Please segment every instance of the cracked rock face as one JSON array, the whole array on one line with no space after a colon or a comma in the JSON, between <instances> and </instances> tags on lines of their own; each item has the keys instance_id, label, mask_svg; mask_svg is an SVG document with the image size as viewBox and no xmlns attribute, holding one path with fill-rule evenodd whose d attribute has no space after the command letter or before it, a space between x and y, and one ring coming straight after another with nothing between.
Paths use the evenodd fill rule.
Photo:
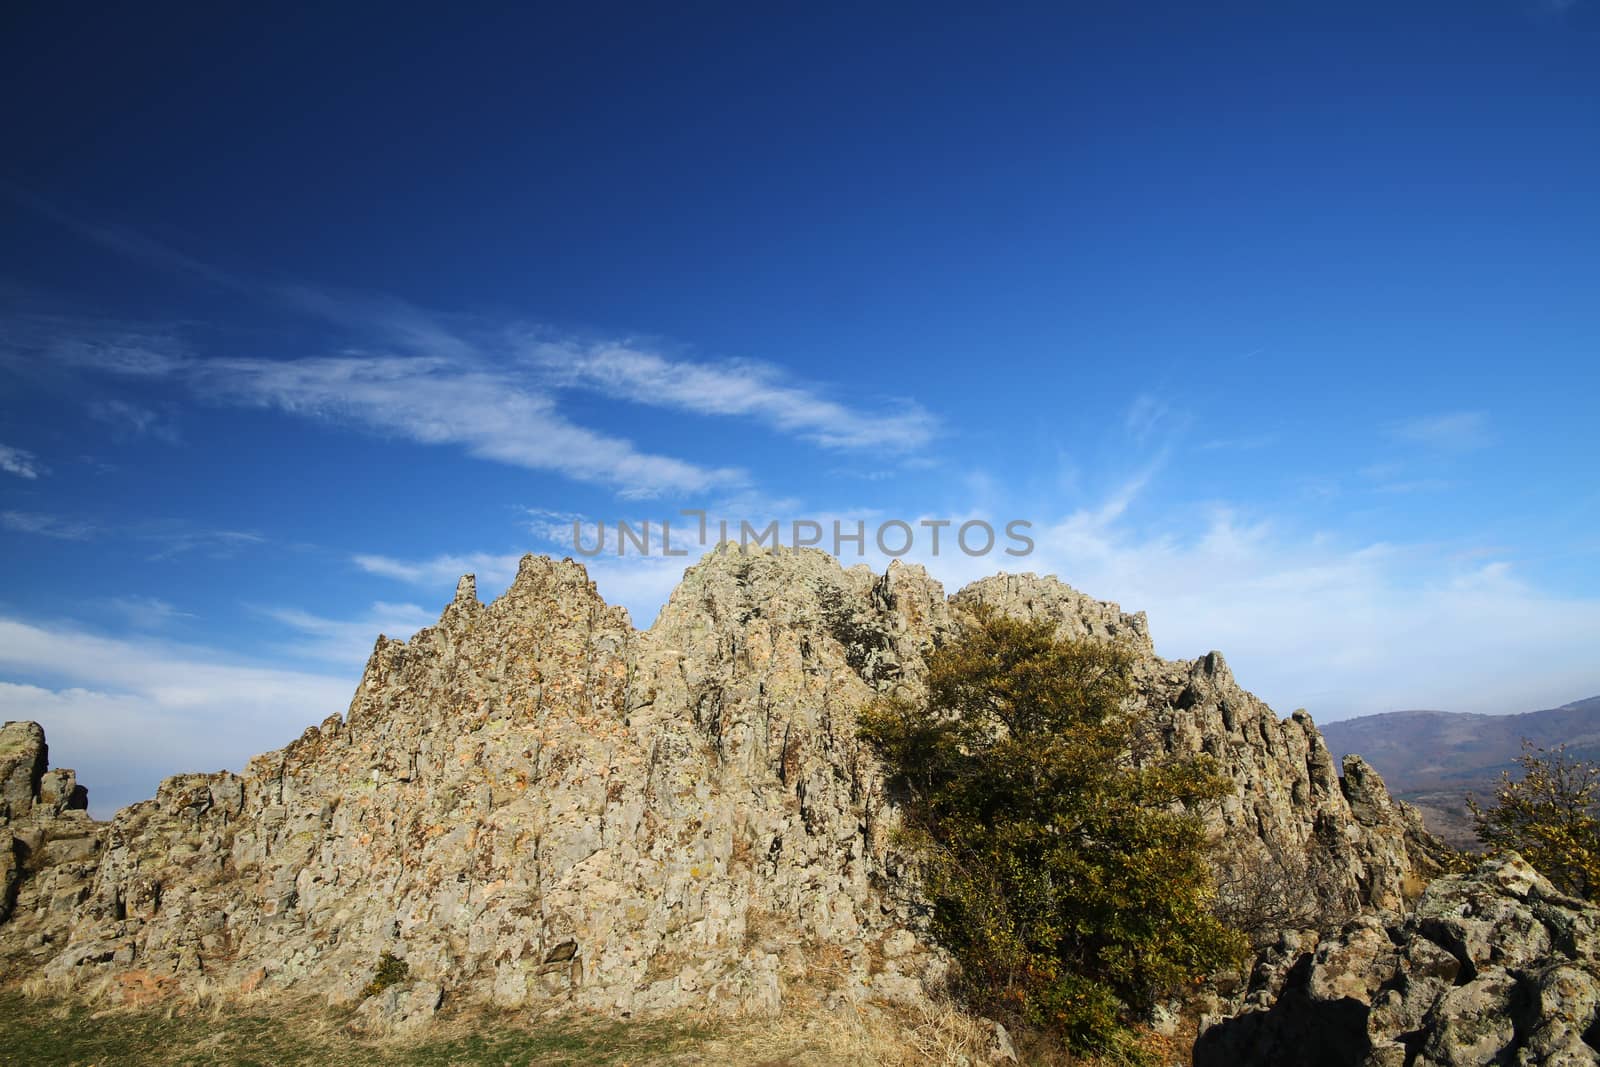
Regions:
<instances>
[{"instance_id":1,"label":"cracked rock face","mask_svg":"<svg viewBox=\"0 0 1600 1067\"><path fill-rule=\"evenodd\" d=\"M48 751L43 730L32 722L6 722L0 729L0 925L0 939L7 943L38 939L37 923L29 921L38 910L56 917L58 926L78 903L97 860L103 829L87 817L87 792L77 785L73 770L48 770Z\"/></svg>"},{"instance_id":2,"label":"cracked rock face","mask_svg":"<svg viewBox=\"0 0 1600 1067\"><path fill-rule=\"evenodd\" d=\"M1125 643L1138 657L1139 696L1151 736L1167 752L1210 752L1238 786L1212 817L1230 855L1266 848L1327 856L1340 893L1364 908L1399 906L1429 872L1424 838L1374 775L1339 775L1309 716L1282 719L1237 685L1219 654L1175 663L1154 656L1146 621L1045 577L1003 575L978 582L951 598L918 567L845 568L819 551L721 551L690 569L650 630L634 630L625 611L604 604L579 563L528 556L507 593L484 605L467 578L437 624L405 642L380 638L349 708L236 774L178 775L106 824L91 824L44 771L43 736L32 724L9 724L0 751L0 841L38 841L0 851L15 908L0 928L0 972L12 978L36 972L80 987L100 976L142 997L206 980L216 989L314 992L353 1005L375 1030L420 1026L445 999L547 1013L581 1008L619 1014L708 1005L773 1012L794 983L911 1002L940 982L948 962L923 936L907 866L891 845L896 813L884 796L879 768L854 735L857 711L879 693L920 691L930 650L955 635L973 604L1056 621L1065 635ZM367 988L385 955L405 961L405 980L368 997Z\"/></svg>"},{"instance_id":3,"label":"cracked rock face","mask_svg":"<svg viewBox=\"0 0 1600 1067\"><path fill-rule=\"evenodd\" d=\"M1386 923L1373 916L1360 917L1336 937L1313 947L1288 938L1256 969L1243 1013L1204 1026L1194 1052L1197 1067L1246 1063L1293 1063L1414 1067L1507 1064L1600 1064L1596 1046L1600 989L1600 909L1562 894L1514 853L1482 863L1474 872L1435 880L1406 918Z\"/></svg>"}]
</instances>

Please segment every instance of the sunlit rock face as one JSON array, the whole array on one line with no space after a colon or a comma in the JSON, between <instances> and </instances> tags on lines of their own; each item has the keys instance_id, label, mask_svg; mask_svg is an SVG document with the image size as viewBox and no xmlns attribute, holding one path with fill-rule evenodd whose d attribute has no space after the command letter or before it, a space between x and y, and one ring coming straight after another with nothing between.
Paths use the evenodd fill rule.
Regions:
<instances>
[{"instance_id":1,"label":"sunlit rock face","mask_svg":"<svg viewBox=\"0 0 1600 1067\"><path fill-rule=\"evenodd\" d=\"M105 828L87 817L87 792L77 785L74 771L66 769L48 770L48 750L43 729L33 722L6 722L0 729L0 925L0 947L10 948L27 939L25 917L41 912L57 916L57 926L69 919L95 871Z\"/></svg>"},{"instance_id":2,"label":"sunlit rock face","mask_svg":"<svg viewBox=\"0 0 1600 1067\"><path fill-rule=\"evenodd\" d=\"M619 1014L705 1005L773 1012L796 986L913 1002L937 986L948 962L924 937L908 869L892 844L896 815L875 762L856 738L856 714L879 693L919 693L930 650L957 634L973 605L1057 622L1063 635L1123 643L1136 657L1142 720L1158 751L1211 753L1237 788L1209 817L1223 841L1222 863L1265 849L1324 855L1336 893L1365 908L1397 907L1431 872L1420 826L1371 773L1340 776L1308 716L1281 719L1236 684L1219 654L1176 663L1155 657L1145 618L1035 575L989 577L950 597L920 567L844 568L822 552L720 550L689 570L650 630L635 631L625 611L604 603L580 563L528 556L508 592L486 606L466 578L438 623L405 642L380 637L349 708L236 774L180 775L101 825L67 802L43 765L43 734L30 724L7 725L0 763L0 867L12 913L0 928L0 964L9 978L38 973L79 987L101 977L147 996L206 980L212 988L317 993L391 1029L423 1024L444 999L550 1012L581 1008ZM368 998L368 986L385 954L405 960L405 982Z\"/></svg>"}]
</instances>

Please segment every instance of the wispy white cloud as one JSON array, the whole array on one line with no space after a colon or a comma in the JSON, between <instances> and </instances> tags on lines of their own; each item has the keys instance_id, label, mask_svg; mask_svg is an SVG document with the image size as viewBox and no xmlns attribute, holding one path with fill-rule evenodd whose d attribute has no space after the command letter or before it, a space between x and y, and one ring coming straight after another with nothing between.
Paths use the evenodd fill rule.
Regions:
<instances>
[{"instance_id":1,"label":"wispy white cloud","mask_svg":"<svg viewBox=\"0 0 1600 1067\"><path fill-rule=\"evenodd\" d=\"M249 531L198 528L179 520L134 523L127 531L129 538L152 545L151 560L167 559L192 552L203 552L214 558L229 558L246 548L267 543L265 536Z\"/></svg>"},{"instance_id":2,"label":"wispy white cloud","mask_svg":"<svg viewBox=\"0 0 1600 1067\"><path fill-rule=\"evenodd\" d=\"M426 444L463 446L473 456L614 487L626 498L730 488L748 483L745 472L643 451L624 437L580 426L564 415L551 392L585 388L609 397L702 416L741 416L827 448L910 452L929 443L937 429L935 417L911 400L871 407L847 404L771 365L748 360L713 362L672 359L629 342L546 341L539 330L522 323L490 323L462 316L446 317L387 296L338 292L295 284L252 281L125 228L86 223L33 194L12 189L12 197L100 245L137 262L174 272L344 329L356 339L355 351L284 359L193 359L169 332L35 318L0 325L0 359L144 377L178 377L206 398L355 423ZM96 416L149 431L161 423L109 406Z\"/></svg>"},{"instance_id":3,"label":"wispy white cloud","mask_svg":"<svg viewBox=\"0 0 1600 1067\"><path fill-rule=\"evenodd\" d=\"M60 208L51 199L7 183L0 183L0 192L81 237L132 262L191 279L265 303L277 305L339 325L382 333L385 341L428 354L464 357L472 354L471 349L420 310L393 298L321 289L294 283L261 281L199 259L167 243L127 226L88 221Z\"/></svg>"},{"instance_id":4,"label":"wispy white cloud","mask_svg":"<svg viewBox=\"0 0 1600 1067\"><path fill-rule=\"evenodd\" d=\"M1124 427L1135 440L1143 441L1149 437L1163 421L1171 417L1171 406L1157 395L1146 392L1137 395L1124 413Z\"/></svg>"},{"instance_id":5,"label":"wispy white cloud","mask_svg":"<svg viewBox=\"0 0 1600 1067\"><path fill-rule=\"evenodd\" d=\"M525 526L539 544L554 546L571 552L574 542L574 525L579 524L583 530L593 531L595 520L580 513L541 508L523 508Z\"/></svg>"},{"instance_id":6,"label":"wispy white cloud","mask_svg":"<svg viewBox=\"0 0 1600 1067\"><path fill-rule=\"evenodd\" d=\"M591 579L607 602L627 609L634 626L648 628L683 577L686 570L696 562L701 553L692 552L686 558L668 558L660 556L617 558L613 556L583 561Z\"/></svg>"},{"instance_id":7,"label":"wispy white cloud","mask_svg":"<svg viewBox=\"0 0 1600 1067\"><path fill-rule=\"evenodd\" d=\"M0 618L0 719L32 719L45 724L53 762L77 768L97 814L152 794L161 777L179 772L241 767L252 755L286 744L308 725L345 710L358 677L354 671L331 674L278 669L246 662L212 649L147 640L129 640L101 636L74 625L47 625L15 617Z\"/></svg>"},{"instance_id":8,"label":"wispy white cloud","mask_svg":"<svg viewBox=\"0 0 1600 1067\"><path fill-rule=\"evenodd\" d=\"M1461 452L1480 448L1490 443L1491 438L1488 420L1484 414L1476 412L1455 412L1409 418L1392 424L1389 429L1391 436L1398 440L1445 452Z\"/></svg>"},{"instance_id":9,"label":"wispy white cloud","mask_svg":"<svg viewBox=\"0 0 1600 1067\"><path fill-rule=\"evenodd\" d=\"M87 240L133 261L177 274L186 274L227 289L240 290L247 288L241 280L222 270L185 254L140 232L124 226L91 222L59 207L51 199L8 182L0 182L0 192L15 202L67 229Z\"/></svg>"},{"instance_id":10,"label":"wispy white cloud","mask_svg":"<svg viewBox=\"0 0 1600 1067\"><path fill-rule=\"evenodd\" d=\"M0 513L0 526L11 531L64 540L83 541L93 539L102 531L91 523L50 514L7 510Z\"/></svg>"},{"instance_id":11,"label":"wispy white cloud","mask_svg":"<svg viewBox=\"0 0 1600 1067\"><path fill-rule=\"evenodd\" d=\"M626 439L586 429L564 418L551 398L507 371L467 366L442 358L355 355L282 361L235 359L200 361L189 367L187 378L202 395L222 401L267 407L305 416L350 420L426 444L463 446L474 456L526 468L558 472L577 480L616 486L624 496L651 496L664 491L699 491L743 482L743 472L730 468L710 468L662 455L641 451Z\"/></svg>"},{"instance_id":12,"label":"wispy white cloud","mask_svg":"<svg viewBox=\"0 0 1600 1067\"><path fill-rule=\"evenodd\" d=\"M0 325L0 359L21 370L62 369L177 382L205 402L273 409L298 416L343 422L428 445L454 445L479 458L614 487L621 496L643 498L671 492L691 492L745 485L748 476L736 468L708 466L640 449L626 438L578 426L561 412L550 392L527 366L512 361L460 356L467 346L424 318L412 323L404 306L390 310L378 331L381 340L402 339L407 347L439 346L446 355L373 355L360 353L283 360L193 357L181 344L157 331L131 332L120 326L52 320L9 321ZM91 407L92 416L118 427L174 439L177 431L157 415L122 400Z\"/></svg>"},{"instance_id":13,"label":"wispy white cloud","mask_svg":"<svg viewBox=\"0 0 1600 1067\"><path fill-rule=\"evenodd\" d=\"M1366 465L1358 472L1367 483L1371 492L1394 496L1444 492L1456 487L1452 481L1423 473L1417 473L1413 467L1405 463L1389 461Z\"/></svg>"},{"instance_id":14,"label":"wispy white cloud","mask_svg":"<svg viewBox=\"0 0 1600 1067\"><path fill-rule=\"evenodd\" d=\"M1404 495L1445 492L1453 488L1455 484L1447 479L1431 478L1419 478L1408 480L1401 480L1379 483L1373 487L1375 492L1391 495Z\"/></svg>"},{"instance_id":15,"label":"wispy white cloud","mask_svg":"<svg viewBox=\"0 0 1600 1067\"><path fill-rule=\"evenodd\" d=\"M127 595L107 599L101 602L105 608L124 619L130 626L142 630L159 629L179 619L195 617L192 613L183 611L171 603L160 598L147 596Z\"/></svg>"},{"instance_id":16,"label":"wispy white cloud","mask_svg":"<svg viewBox=\"0 0 1600 1067\"><path fill-rule=\"evenodd\" d=\"M363 616L351 619L337 619L320 616L300 609L279 607L261 609L266 616L297 632L297 638L281 647L292 655L358 668L367 660L379 634L408 641L418 631L438 622L438 611L430 612L417 604L376 601Z\"/></svg>"},{"instance_id":17,"label":"wispy white cloud","mask_svg":"<svg viewBox=\"0 0 1600 1067\"><path fill-rule=\"evenodd\" d=\"M63 540L86 541L115 537L127 543L148 546L151 560L160 560L202 550L215 558L226 558L249 546L263 544L267 539L255 532L197 527L185 520L169 519L140 520L116 527L95 521L52 514L7 510L0 513L0 527L17 532Z\"/></svg>"},{"instance_id":18,"label":"wispy white cloud","mask_svg":"<svg viewBox=\"0 0 1600 1067\"><path fill-rule=\"evenodd\" d=\"M173 331L103 319L32 314L9 314L0 320L0 365L22 374L45 375L81 371L109 374L132 379L161 379L176 373L190 357Z\"/></svg>"},{"instance_id":19,"label":"wispy white cloud","mask_svg":"<svg viewBox=\"0 0 1600 1067\"><path fill-rule=\"evenodd\" d=\"M529 343L526 354L561 386L593 390L613 398L705 416L742 416L755 419L782 433L794 435L829 448L911 450L929 443L938 424L932 415L911 401L881 411L854 407L825 396L817 387L800 384L779 368L752 361L699 362L673 359L633 345L614 343L585 344L565 341Z\"/></svg>"},{"instance_id":20,"label":"wispy white cloud","mask_svg":"<svg viewBox=\"0 0 1600 1067\"><path fill-rule=\"evenodd\" d=\"M675 553L680 549L697 554L713 546L725 522L737 537L740 511L732 510L724 503L692 515L669 509L656 514L641 513L629 516L602 517L538 508L524 508L525 528L533 535L535 552L556 552L583 557L614 555L643 551L635 547L639 541L649 546L649 551L661 551L670 537L670 546ZM761 513L774 514L773 508L752 508L741 513L751 520ZM627 532L625 540L620 531L625 528ZM702 540L702 520L705 526Z\"/></svg>"},{"instance_id":21,"label":"wispy white cloud","mask_svg":"<svg viewBox=\"0 0 1600 1067\"><path fill-rule=\"evenodd\" d=\"M505 587L515 577L522 553L500 554L476 552L462 555L443 554L422 560L408 560L377 554L361 554L353 557L354 564L365 572L423 587L440 589L453 588L460 575L476 574L482 587Z\"/></svg>"},{"instance_id":22,"label":"wispy white cloud","mask_svg":"<svg viewBox=\"0 0 1600 1067\"><path fill-rule=\"evenodd\" d=\"M380 341L387 347L393 347L416 354L466 363L478 360L483 354L480 346L467 339L463 329L449 325L438 315L391 297L359 293L339 292L302 285L278 285L266 290L273 298L293 309Z\"/></svg>"},{"instance_id":23,"label":"wispy white cloud","mask_svg":"<svg viewBox=\"0 0 1600 1067\"><path fill-rule=\"evenodd\" d=\"M25 479L35 480L46 470L31 452L15 447L0 444L0 470Z\"/></svg>"},{"instance_id":24,"label":"wispy white cloud","mask_svg":"<svg viewBox=\"0 0 1600 1067\"><path fill-rule=\"evenodd\" d=\"M1218 438L1203 441L1197 445L1198 449L1209 451L1253 451L1268 447L1276 443L1278 439L1276 434L1265 433L1238 437Z\"/></svg>"},{"instance_id":25,"label":"wispy white cloud","mask_svg":"<svg viewBox=\"0 0 1600 1067\"><path fill-rule=\"evenodd\" d=\"M112 428L119 437L128 438L147 437L175 445L179 439L177 427L170 419L150 409L119 399L92 401L87 408L91 418Z\"/></svg>"}]
</instances>

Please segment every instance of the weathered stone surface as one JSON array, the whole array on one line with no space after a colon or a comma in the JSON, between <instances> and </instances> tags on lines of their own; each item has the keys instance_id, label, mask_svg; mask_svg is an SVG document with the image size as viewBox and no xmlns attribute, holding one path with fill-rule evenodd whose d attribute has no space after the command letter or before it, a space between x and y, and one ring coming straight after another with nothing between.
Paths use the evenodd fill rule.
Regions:
<instances>
[{"instance_id":1,"label":"weathered stone surface","mask_svg":"<svg viewBox=\"0 0 1600 1067\"><path fill-rule=\"evenodd\" d=\"M0 961L23 945L39 947L64 934L96 864L103 828L87 818L87 792L77 784L74 771L66 769L48 770L48 750L42 727L32 722L7 722L0 729L0 925Z\"/></svg>"},{"instance_id":2,"label":"weathered stone surface","mask_svg":"<svg viewBox=\"0 0 1600 1067\"><path fill-rule=\"evenodd\" d=\"M0 961L13 976L26 967L69 984L133 970L178 988L203 978L215 989L312 991L357 1008L365 1025L390 1030L425 1020L440 997L549 1013L581 1008L622 1014L702 1005L773 1012L796 980L848 994L917 1002L943 976L948 962L923 936L905 863L891 845L896 816L875 763L854 736L857 711L878 693L920 690L928 651L954 634L973 605L1055 620L1066 634L1124 643L1135 652L1146 725L1161 751L1211 753L1238 786L1212 818L1235 855L1266 848L1324 856L1336 874L1328 891L1353 907L1398 906L1421 878L1403 813L1372 776L1346 791L1309 716L1282 719L1236 684L1219 654L1177 664L1155 658L1145 620L1044 577L1003 575L973 584L952 599L918 567L844 568L821 552L718 552L690 569L650 630L636 631L624 611L604 604L579 563L527 556L509 591L486 606L467 577L438 623L405 643L380 637L349 708L236 773L178 775L101 827L65 807L53 817L83 832L43 834L19 872L16 914L0 930ZM385 952L406 961L407 981L372 999L363 995Z\"/></svg>"},{"instance_id":3,"label":"weathered stone surface","mask_svg":"<svg viewBox=\"0 0 1600 1067\"><path fill-rule=\"evenodd\" d=\"M424 1028L436 1013L442 1001L443 991L438 984L429 982L408 983L392 986L379 993L366 997L356 1009L351 1025L356 1030L377 1034L409 1034Z\"/></svg>"},{"instance_id":4,"label":"weathered stone surface","mask_svg":"<svg viewBox=\"0 0 1600 1067\"><path fill-rule=\"evenodd\" d=\"M38 724L30 722L7 722L0 729L0 818L20 818L28 814L38 793L39 782L46 769L47 751L44 732Z\"/></svg>"},{"instance_id":5,"label":"weathered stone surface","mask_svg":"<svg viewBox=\"0 0 1600 1067\"><path fill-rule=\"evenodd\" d=\"M20 867L17 861L15 837L8 829L0 830L0 922L4 922L10 915L21 876Z\"/></svg>"},{"instance_id":6,"label":"weathered stone surface","mask_svg":"<svg viewBox=\"0 0 1600 1067\"><path fill-rule=\"evenodd\" d=\"M1017 1057L1015 1048L1009 1033L1003 1025L990 1021L985 1028L988 1032L986 1046L982 1051L988 1063L1017 1063Z\"/></svg>"},{"instance_id":7,"label":"weathered stone surface","mask_svg":"<svg viewBox=\"0 0 1600 1067\"><path fill-rule=\"evenodd\" d=\"M1353 922L1337 937L1298 954L1290 968L1258 968L1244 1012L1204 1026L1194 1052L1197 1067L1280 1062L1470 1067L1493 1064L1600 1064L1595 1045L1600 997L1600 909L1562 895L1515 854L1485 861L1473 872L1434 881L1407 917L1385 924L1368 915Z\"/></svg>"}]
</instances>

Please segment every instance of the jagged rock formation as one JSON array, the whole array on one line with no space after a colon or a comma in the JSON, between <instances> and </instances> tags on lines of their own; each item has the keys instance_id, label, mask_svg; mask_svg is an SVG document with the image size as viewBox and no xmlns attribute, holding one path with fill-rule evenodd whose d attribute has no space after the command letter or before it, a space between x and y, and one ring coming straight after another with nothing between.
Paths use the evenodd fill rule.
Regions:
<instances>
[{"instance_id":1,"label":"jagged rock formation","mask_svg":"<svg viewBox=\"0 0 1600 1067\"><path fill-rule=\"evenodd\" d=\"M357 1003L385 953L405 959L407 982L364 1002L361 1014L384 1026L420 1025L446 997L546 1012L582 1007L620 1014L709 1003L771 1011L797 981L891 999L918 999L943 976L946 958L924 940L876 764L855 738L856 712L877 693L920 688L929 650L951 637L973 604L1055 620L1065 633L1124 643L1135 650L1150 739L1164 751L1210 752L1238 786L1213 817L1232 857L1263 851L1324 857L1331 894L1356 907L1399 907L1432 871L1418 826L1371 775L1340 775L1305 713L1283 720L1236 684L1219 654L1172 664L1154 656L1145 620L1044 577L1003 575L972 584L952 599L918 567L848 568L819 552L719 551L689 570L650 631L633 630L625 611L604 604L579 563L528 556L507 593L482 605L469 576L437 624L405 643L380 637L346 716L333 715L282 750L255 758L243 774L183 775L164 781L154 799L126 808L90 838L99 850L71 860L32 854L19 868L16 915L0 929L0 966L10 978L34 971L76 986L99 976L144 995L207 979L215 988L315 991L335 1002Z\"/></svg>"},{"instance_id":2,"label":"jagged rock formation","mask_svg":"<svg viewBox=\"0 0 1600 1067\"><path fill-rule=\"evenodd\" d=\"M87 792L77 784L74 770L48 770L48 751L43 730L32 722L7 722L0 729L0 925L17 913L27 917L38 911L67 915L81 899L81 887L94 870L103 831L87 817ZM25 940L37 932L21 917L2 928L7 941Z\"/></svg>"},{"instance_id":3,"label":"jagged rock formation","mask_svg":"<svg viewBox=\"0 0 1600 1067\"><path fill-rule=\"evenodd\" d=\"M1600 957L1600 909L1562 894L1514 853L1484 862L1474 872L1435 880L1404 921L1364 915L1325 943L1290 931L1258 965L1245 999L1246 1010L1203 1029L1195 1050L1196 1067L1265 1063L1383 1067L1599 1063Z\"/></svg>"}]
</instances>

